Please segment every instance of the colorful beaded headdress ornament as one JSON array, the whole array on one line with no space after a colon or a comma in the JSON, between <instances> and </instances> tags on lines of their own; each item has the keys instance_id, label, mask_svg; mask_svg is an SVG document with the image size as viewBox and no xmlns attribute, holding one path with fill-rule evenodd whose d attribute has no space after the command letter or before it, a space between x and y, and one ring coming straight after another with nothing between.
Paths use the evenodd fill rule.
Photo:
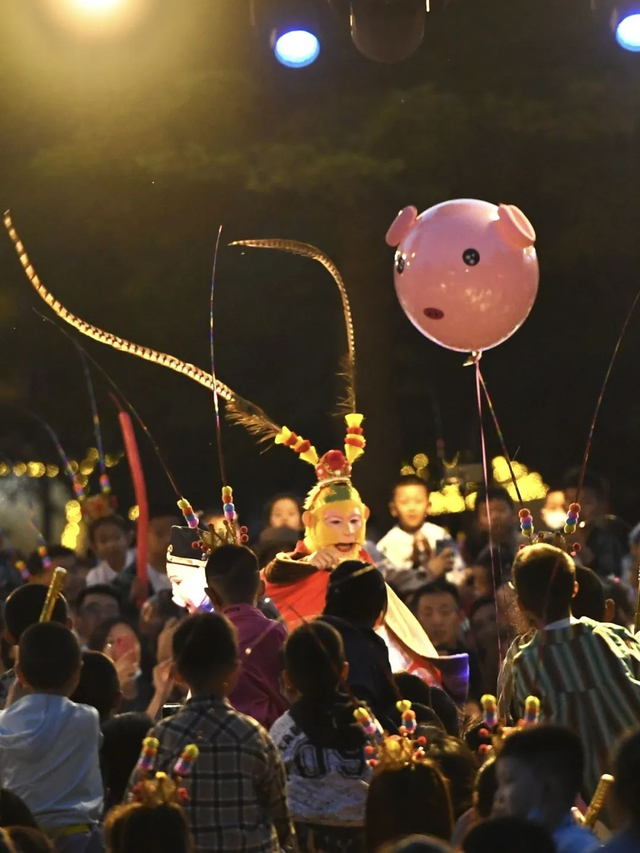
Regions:
<instances>
[{"instance_id":1,"label":"colorful beaded headdress ornament","mask_svg":"<svg viewBox=\"0 0 640 853\"><path fill-rule=\"evenodd\" d=\"M428 741L422 736L416 738L416 716L411 707L411 702L407 700L399 700L396 706L402 717L402 724L399 729L400 735L391 735L383 734L376 726L368 710L363 707L355 708L354 717L362 728L369 742L365 749L365 753L369 756L368 763L375 773L399 771L407 767L414 767L424 762L427 756L424 747Z\"/></svg>"},{"instance_id":2,"label":"colorful beaded headdress ornament","mask_svg":"<svg viewBox=\"0 0 640 853\"><path fill-rule=\"evenodd\" d=\"M533 518L529 509L524 508L519 511L521 534L528 539L531 544L537 544L544 543L558 547L574 556L580 551L581 547L579 543L570 544L569 539L576 531L578 526L581 508L579 503L571 503L567 515L562 533L558 532L550 534L540 533L536 535L534 531Z\"/></svg>"},{"instance_id":3,"label":"colorful beaded headdress ornament","mask_svg":"<svg viewBox=\"0 0 640 853\"><path fill-rule=\"evenodd\" d=\"M498 718L497 702L496 697L490 694L486 694L481 697L480 703L482 708L482 721L479 728L475 732L475 743L472 748L477 748L478 753L485 756L492 750L496 753L500 751L504 739L514 732L538 724L540 720L540 700L533 695L526 698L524 716L512 727L505 727Z\"/></svg>"},{"instance_id":4,"label":"colorful beaded headdress ornament","mask_svg":"<svg viewBox=\"0 0 640 853\"><path fill-rule=\"evenodd\" d=\"M163 772L153 773L159 742L155 737L148 737L144 739L141 754L137 764L136 771L140 778L132 791L131 798L132 802L138 802L148 807L156 807L172 803L182 804L188 801L188 795L186 789L181 785L182 781L190 772L193 764L199 754L199 749L194 743L185 747L175 764L171 776Z\"/></svg>"}]
</instances>

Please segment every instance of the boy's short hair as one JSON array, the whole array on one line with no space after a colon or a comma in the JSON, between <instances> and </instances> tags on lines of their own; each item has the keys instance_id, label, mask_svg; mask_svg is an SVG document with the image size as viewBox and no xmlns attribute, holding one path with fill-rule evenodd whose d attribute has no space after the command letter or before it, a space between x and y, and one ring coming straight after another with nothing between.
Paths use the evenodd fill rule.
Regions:
<instances>
[{"instance_id":1,"label":"boy's short hair","mask_svg":"<svg viewBox=\"0 0 640 853\"><path fill-rule=\"evenodd\" d=\"M345 659L345 653L342 637L333 627L320 621L304 623L294 630L288 638L284 647L285 667L292 684L304 697L324 698L331 695L340 683Z\"/></svg>"},{"instance_id":2,"label":"boy's short hair","mask_svg":"<svg viewBox=\"0 0 640 853\"><path fill-rule=\"evenodd\" d=\"M0 827L26 827L37 828L38 825L29 808L18 795L4 788L0 788Z\"/></svg>"},{"instance_id":3,"label":"boy's short hair","mask_svg":"<svg viewBox=\"0 0 640 853\"><path fill-rule=\"evenodd\" d=\"M489 606L496 610L496 600L491 596L480 596L472 602L469 612L469 620L471 621L479 610L485 607Z\"/></svg>"},{"instance_id":4,"label":"boy's short hair","mask_svg":"<svg viewBox=\"0 0 640 853\"><path fill-rule=\"evenodd\" d=\"M47 551L48 555L51 559L54 567L56 564L56 558L63 557L76 557L75 552L71 549L59 544L55 544L47 547ZM26 564L28 570L31 576L42 574L44 570L42 558L36 550L29 555Z\"/></svg>"},{"instance_id":5,"label":"boy's short hair","mask_svg":"<svg viewBox=\"0 0 640 853\"><path fill-rule=\"evenodd\" d=\"M422 597L431 595L444 594L450 595L454 600L458 608L460 605L460 595L457 586L443 578L439 578L422 586L418 589L414 595L414 601L415 607Z\"/></svg>"},{"instance_id":6,"label":"boy's short hair","mask_svg":"<svg viewBox=\"0 0 640 853\"><path fill-rule=\"evenodd\" d=\"M23 633L19 646L19 670L29 686L36 690L59 690L64 688L79 671L81 666L81 650L75 635L67 628L55 622L43 622L31 626Z\"/></svg>"},{"instance_id":7,"label":"boy's short hair","mask_svg":"<svg viewBox=\"0 0 640 853\"><path fill-rule=\"evenodd\" d=\"M214 550L207 562L205 571L208 584L217 586L225 598L231 603L251 603L256 595L260 581L258 560L253 552L247 547L230 544L222 546Z\"/></svg>"},{"instance_id":8,"label":"boy's short hair","mask_svg":"<svg viewBox=\"0 0 640 853\"><path fill-rule=\"evenodd\" d=\"M23 634L29 627L38 623L47 596L48 588L41 584L28 584L13 591L7 599L4 611L5 628L15 643L19 642ZM51 621L65 626L69 617L67 603L63 596L59 595L54 606Z\"/></svg>"},{"instance_id":9,"label":"boy's short hair","mask_svg":"<svg viewBox=\"0 0 640 853\"><path fill-rule=\"evenodd\" d=\"M100 528L108 525L112 525L117 527L126 535L131 532L131 528L129 524L125 519L118 515L112 514L95 519L89 526L88 530L89 542L94 543L96 533Z\"/></svg>"},{"instance_id":10,"label":"boy's short hair","mask_svg":"<svg viewBox=\"0 0 640 853\"><path fill-rule=\"evenodd\" d=\"M512 509L514 508L514 502L510 494L503 486L492 485L487 488L481 485L476 494L475 512L478 508L486 505L486 501L501 500Z\"/></svg>"},{"instance_id":11,"label":"boy's short hair","mask_svg":"<svg viewBox=\"0 0 640 853\"><path fill-rule=\"evenodd\" d=\"M231 670L236 663L238 656L237 638L234 627L223 615L214 613L200 613L189 617L177 629L173 637L173 658L178 672L188 685L197 688L207 680Z\"/></svg>"},{"instance_id":12,"label":"boy's short hair","mask_svg":"<svg viewBox=\"0 0 640 853\"><path fill-rule=\"evenodd\" d=\"M524 547L517 555L512 570L513 581L516 593L523 607L538 618L544 619L549 613L554 614L570 607L576 578L575 565L569 554L557 547L543 543Z\"/></svg>"},{"instance_id":13,"label":"boy's short hair","mask_svg":"<svg viewBox=\"0 0 640 853\"><path fill-rule=\"evenodd\" d=\"M421 486L425 490L428 499L430 493L429 484L422 478L415 474L407 474L405 475L400 475L393 484L391 492L391 501L395 499L397 489L406 486Z\"/></svg>"},{"instance_id":14,"label":"boy's short hair","mask_svg":"<svg viewBox=\"0 0 640 853\"><path fill-rule=\"evenodd\" d=\"M576 618L587 617L598 622L603 622L606 606L605 590L602 581L592 569L576 565L576 580L579 586L578 592L573 599L571 606L572 613Z\"/></svg>"},{"instance_id":15,"label":"boy's short hair","mask_svg":"<svg viewBox=\"0 0 640 853\"><path fill-rule=\"evenodd\" d=\"M83 651L82 656L82 667L78 686L70 698L74 702L91 706L97 709L102 722L106 721L117 706L121 693L117 671L112 660L100 651Z\"/></svg>"},{"instance_id":16,"label":"boy's short hair","mask_svg":"<svg viewBox=\"0 0 640 853\"><path fill-rule=\"evenodd\" d=\"M375 622L387 606L387 594L385 582L381 573L374 565L356 560L349 560L341 563L330 575L326 596L324 614L339 617L347 620Z\"/></svg>"},{"instance_id":17,"label":"boy's short hair","mask_svg":"<svg viewBox=\"0 0 640 853\"><path fill-rule=\"evenodd\" d=\"M626 813L625 817L632 817L635 823L638 823L637 813L640 802L640 729L629 735L620 743L614 759L614 789L615 799Z\"/></svg>"},{"instance_id":18,"label":"boy's short hair","mask_svg":"<svg viewBox=\"0 0 640 853\"><path fill-rule=\"evenodd\" d=\"M511 758L525 763L536 776L555 779L561 786L562 805L568 812L581 788L584 770L584 752L579 736L569 729L561 726L544 724L517 732L507 737L497 760Z\"/></svg>"},{"instance_id":19,"label":"boy's short hair","mask_svg":"<svg viewBox=\"0 0 640 853\"><path fill-rule=\"evenodd\" d=\"M75 601L75 612L79 613L87 597L94 595L102 595L110 597L121 607L121 598L115 588L107 584L97 584L84 587L78 595Z\"/></svg>"}]
</instances>

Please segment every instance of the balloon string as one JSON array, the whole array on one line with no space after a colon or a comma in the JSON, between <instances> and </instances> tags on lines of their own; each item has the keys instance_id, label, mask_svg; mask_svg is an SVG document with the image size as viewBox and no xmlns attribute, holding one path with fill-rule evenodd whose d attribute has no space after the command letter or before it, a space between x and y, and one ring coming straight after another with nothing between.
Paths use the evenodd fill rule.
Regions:
<instances>
[{"instance_id":1,"label":"balloon string","mask_svg":"<svg viewBox=\"0 0 640 853\"><path fill-rule=\"evenodd\" d=\"M636 306L640 298L640 290L638 290L626 317L615 345L603 382L593 415L590 427L581 469L577 492L575 500L578 504L584 483L588 461L591 450L594 432L599 413L612 370L628 326Z\"/></svg>"},{"instance_id":2,"label":"balloon string","mask_svg":"<svg viewBox=\"0 0 640 853\"><path fill-rule=\"evenodd\" d=\"M480 429L482 461L485 491L485 499L489 536L489 542L494 600L494 604L496 612L496 634L499 664L499 671L502 671L502 649L501 645L497 593L497 587L491 515L490 504L488 466L485 435L483 421L482 388L482 380L479 363L479 358L475 361L476 375L476 391Z\"/></svg>"},{"instance_id":3,"label":"balloon string","mask_svg":"<svg viewBox=\"0 0 640 853\"><path fill-rule=\"evenodd\" d=\"M43 320L54 326L57 330L71 341L85 356L107 381L115 393L110 395L114 401L117 408L121 408L119 400L122 400L138 423L148 439L157 458L177 496L181 497L182 495L157 443L149 429L131 402L99 362L89 354L75 338L65 329L53 320L34 309L35 313Z\"/></svg>"},{"instance_id":4,"label":"balloon string","mask_svg":"<svg viewBox=\"0 0 640 853\"><path fill-rule=\"evenodd\" d=\"M227 487L227 483L222 442L221 418L220 413L219 397L216 382L215 357L214 334L214 307L215 283L218 254L222 231L222 225L220 225L218 233L215 247L211 279L210 302L210 356L212 383L213 399L215 411L215 416L217 447L219 466L222 483L223 487Z\"/></svg>"},{"instance_id":5,"label":"balloon string","mask_svg":"<svg viewBox=\"0 0 640 853\"><path fill-rule=\"evenodd\" d=\"M75 346L82 365L86 385L91 407L94 433L98 453L99 465L101 474L100 479L100 487L103 494L109 494L111 490L110 480L107 472L101 426L93 382L86 354L82 348Z\"/></svg>"},{"instance_id":6,"label":"balloon string","mask_svg":"<svg viewBox=\"0 0 640 853\"><path fill-rule=\"evenodd\" d=\"M517 479L515 475L511 458L507 448L503 433L501 428L490 396L478 361L476 361L478 377L488 405L499 439L504 457L506 459L512 482L521 508L523 507L523 500L518 486Z\"/></svg>"}]
</instances>

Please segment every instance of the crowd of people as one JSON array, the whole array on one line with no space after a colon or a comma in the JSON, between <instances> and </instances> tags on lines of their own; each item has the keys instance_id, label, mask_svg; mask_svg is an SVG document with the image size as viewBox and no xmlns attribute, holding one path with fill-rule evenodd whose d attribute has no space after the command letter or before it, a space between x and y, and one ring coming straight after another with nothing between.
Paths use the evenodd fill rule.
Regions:
<instances>
[{"instance_id":1,"label":"crowd of people","mask_svg":"<svg viewBox=\"0 0 640 853\"><path fill-rule=\"evenodd\" d=\"M640 850L640 641L635 635L640 533L609 514L607 487L596 476L571 473L547 495L537 528L561 532L571 505L579 498L581 519L565 550L555 538L533 543L521 535L519 514L508 491L497 484L479 492L465 533L454 537L429 518L429 485L418 476L400 476L389 497L394 527L364 547L372 562L349 559L331 569L323 611L290 630L266 594L263 573L280 552L293 552L305 529L301 503L294 494L276 495L267 508L265 528L250 545L220 544L206 561L205 606L187 609L166 573L171 530L185 522L171 507L153 510L149 519L147 589L142 588L136 570L135 530L114 512L90 522L88 556L49 544L50 567L36 551L20 573L8 546L0 554L3 631L0 646L0 853L178 853L274 853L282 849L326 853L410 853L460 850L469 853L589 853L599 847L614 853ZM469 659L466 698L449 689L446 678L425 680L413 671L394 671L380 629L391 591L409 607L443 659ZM48 622L39 621L55 566L67 569L66 583ZM584 814L606 773L615 779L596 817ZM538 697L540 712L531 720L530 697ZM197 756L190 764L181 758L191 743Z\"/></svg>"}]
</instances>

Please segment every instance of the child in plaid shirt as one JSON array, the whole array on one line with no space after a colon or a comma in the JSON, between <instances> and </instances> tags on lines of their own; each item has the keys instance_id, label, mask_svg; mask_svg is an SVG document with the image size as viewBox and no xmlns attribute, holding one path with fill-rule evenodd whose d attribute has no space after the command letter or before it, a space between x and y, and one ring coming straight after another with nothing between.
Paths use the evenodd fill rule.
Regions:
<instances>
[{"instance_id":1,"label":"child in plaid shirt","mask_svg":"<svg viewBox=\"0 0 640 853\"><path fill-rule=\"evenodd\" d=\"M173 638L173 654L176 677L190 688L192 697L178 713L160 722L150 733L159 740L156 769L169 772L185 746L196 742L200 753L186 782L189 798L184 810L198 850L208 853L226 853L243 850L247 853L276 853L290 841L293 832L286 803L284 768L278 752L266 731L253 719L235 711L225 697L233 690L238 677L238 650L234 628L223 615L202 613L192 616L180 625Z\"/></svg>"}]
</instances>

